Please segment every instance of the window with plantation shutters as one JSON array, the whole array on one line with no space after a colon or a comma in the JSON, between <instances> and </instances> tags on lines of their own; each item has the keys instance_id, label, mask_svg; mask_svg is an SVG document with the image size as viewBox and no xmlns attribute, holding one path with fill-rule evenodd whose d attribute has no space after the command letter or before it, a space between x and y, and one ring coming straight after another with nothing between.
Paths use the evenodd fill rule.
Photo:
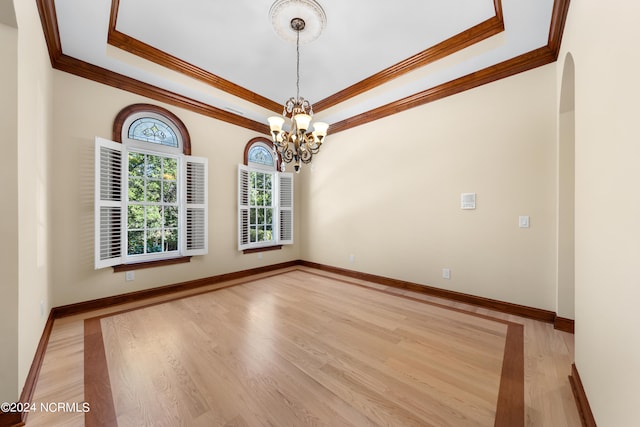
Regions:
<instances>
[{"instance_id":1,"label":"window with plantation shutters","mask_svg":"<svg viewBox=\"0 0 640 427\"><path fill-rule=\"evenodd\" d=\"M277 248L285 244L293 244L293 174L277 171L278 158L268 140L256 138L248 142L245 152L245 163L238 166L238 249L243 251L255 249Z\"/></svg>"},{"instance_id":2,"label":"window with plantation shutters","mask_svg":"<svg viewBox=\"0 0 640 427\"><path fill-rule=\"evenodd\" d=\"M167 111L155 106L139 104L125 108L117 117L114 126L114 136L120 136L120 141L111 141L97 137L95 145L95 269L123 264L145 263L206 254L208 249L207 159L190 156L190 141L185 127L177 118Z\"/></svg>"}]
</instances>

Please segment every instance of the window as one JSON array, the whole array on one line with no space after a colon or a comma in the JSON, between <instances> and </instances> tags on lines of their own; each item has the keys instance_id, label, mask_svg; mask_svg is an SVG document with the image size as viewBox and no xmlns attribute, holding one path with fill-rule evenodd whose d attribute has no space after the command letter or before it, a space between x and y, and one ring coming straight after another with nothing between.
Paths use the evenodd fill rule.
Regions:
<instances>
[{"instance_id":1,"label":"window","mask_svg":"<svg viewBox=\"0 0 640 427\"><path fill-rule=\"evenodd\" d=\"M277 172L278 156L274 153L272 142L262 138L255 138L248 143L245 149L245 160L244 165L239 165L238 180L239 193L238 200L239 250L250 250L256 248L280 247L280 245L293 243L293 177L292 173Z\"/></svg>"},{"instance_id":2,"label":"window","mask_svg":"<svg viewBox=\"0 0 640 427\"><path fill-rule=\"evenodd\" d=\"M170 259L191 255L201 255L207 253L207 159L190 156L190 143L188 133L179 119L168 111L151 105L139 104L124 108L116 118L113 135L117 142L96 137L95 223L96 233L95 268L118 265Z\"/></svg>"}]
</instances>

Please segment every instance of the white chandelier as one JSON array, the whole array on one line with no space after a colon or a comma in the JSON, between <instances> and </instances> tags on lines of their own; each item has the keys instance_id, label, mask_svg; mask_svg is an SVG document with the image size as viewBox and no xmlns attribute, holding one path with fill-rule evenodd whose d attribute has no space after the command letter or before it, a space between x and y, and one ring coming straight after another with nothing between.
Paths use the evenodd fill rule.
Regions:
<instances>
[{"instance_id":1,"label":"white chandelier","mask_svg":"<svg viewBox=\"0 0 640 427\"><path fill-rule=\"evenodd\" d=\"M307 164L311 162L313 155L317 154L327 134L329 124L322 122L314 122L312 131L309 131L313 114L312 106L309 101L300 96L300 36L307 24L301 16L295 16L289 20L290 27L296 34L296 43L297 65L296 97L291 97L284 105L282 116L274 116L268 118L275 153L280 155L282 159L281 170L284 171L286 163L294 162L294 168L297 173L300 171L301 163ZM283 18L287 19L287 12L293 12L300 15L308 15L308 19L314 19L311 38L317 37L326 23L324 12L320 6L313 0L278 0L273 5L270 12L271 19L276 31L284 37L288 37L280 24ZM287 120L289 124L289 130L284 130L283 126Z\"/></svg>"}]
</instances>

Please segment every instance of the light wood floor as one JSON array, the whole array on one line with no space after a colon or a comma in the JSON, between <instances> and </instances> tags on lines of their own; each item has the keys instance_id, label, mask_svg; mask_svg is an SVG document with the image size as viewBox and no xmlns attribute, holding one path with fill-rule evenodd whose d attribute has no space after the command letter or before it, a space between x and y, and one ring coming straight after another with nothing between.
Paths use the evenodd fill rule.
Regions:
<instances>
[{"instance_id":1,"label":"light wood floor","mask_svg":"<svg viewBox=\"0 0 640 427\"><path fill-rule=\"evenodd\" d=\"M85 319L99 318L115 416L119 426L164 425L292 425L435 425L439 426L494 425L507 331L506 323L393 296L343 282L338 275L297 267L230 288L133 310L136 304L60 319L55 322L34 395L34 402L81 402L85 400ZM551 325L351 279L345 281L372 287L524 325L525 386L525 417L527 426L580 426L567 377L573 358L573 335L553 330ZM85 413L34 413L29 414L27 426L84 425ZM90 402L96 414L99 408Z\"/></svg>"}]
</instances>

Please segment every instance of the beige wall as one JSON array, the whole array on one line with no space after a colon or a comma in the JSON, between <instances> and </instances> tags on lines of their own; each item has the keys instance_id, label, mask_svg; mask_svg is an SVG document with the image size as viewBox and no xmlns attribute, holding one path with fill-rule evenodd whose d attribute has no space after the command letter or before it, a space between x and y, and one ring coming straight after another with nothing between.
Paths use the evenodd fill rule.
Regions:
<instances>
[{"instance_id":1,"label":"beige wall","mask_svg":"<svg viewBox=\"0 0 640 427\"><path fill-rule=\"evenodd\" d=\"M2 228L2 297L0 303L2 317L0 335L0 401L16 401L21 391L30 367L50 309L49 251L48 244L49 211L48 206L48 147L50 143L51 69L35 2L17 2L9 8L3 7L2 13L16 10L13 19L2 18L2 22L17 22L17 28L0 25L0 47L4 64L0 73L2 92L0 103L1 128L3 132L2 200L4 205L0 213Z\"/></svg>"},{"instance_id":2,"label":"beige wall","mask_svg":"<svg viewBox=\"0 0 640 427\"><path fill-rule=\"evenodd\" d=\"M54 190L51 202L54 226L51 233L54 293L53 305L57 306L144 289L299 259L298 245L284 246L282 250L263 253L262 260L256 254L244 255L237 251L237 164L242 163L245 144L257 133L215 120L61 72L55 72L54 140L56 148L52 154L52 186ZM191 263L135 271L135 281L125 281L125 273L114 273L111 268L94 270L93 160L95 136L111 139L113 119L124 106L140 102L148 102L165 107L174 113L184 122L190 133L193 155L209 158L209 255L192 258Z\"/></svg>"},{"instance_id":3,"label":"beige wall","mask_svg":"<svg viewBox=\"0 0 640 427\"><path fill-rule=\"evenodd\" d=\"M331 136L314 162L314 170L305 172L302 210L305 219L300 233L304 236L303 258L312 261L554 311L556 307L556 157L555 68L553 64ZM460 195L464 192L477 192L477 210L460 210ZM530 229L518 228L519 215L530 215ZM451 269L451 280L442 279L442 268Z\"/></svg>"},{"instance_id":4,"label":"beige wall","mask_svg":"<svg viewBox=\"0 0 640 427\"><path fill-rule=\"evenodd\" d=\"M622 427L638 425L637 405L640 394L640 309L640 274L640 200L637 196L640 181L638 123L640 91L640 51L637 46L640 33L637 18L640 14L640 3L620 0L605 3L592 0L571 3L559 63L563 63L565 54L570 52L575 62L576 183L575 264L576 365L583 381L589 401L598 425Z\"/></svg>"},{"instance_id":5,"label":"beige wall","mask_svg":"<svg viewBox=\"0 0 640 427\"><path fill-rule=\"evenodd\" d=\"M19 28L18 48L19 52L18 70L18 91L19 95L18 112L19 224L18 228L20 237L19 262L19 383L21 388L29 370L51 306L50 296L51 292L49 249L49 200L51 193L48 155L51 148L51 125L52 73L38 12L35 2L19 2L15 2Z\"/></svg>"},{"instance_id":6,"label":"beige wall","mask_svg":"<svg viewBox=\"0 0 640 427\"><path fill-rule=\"evenodd\" d=\"M0 285L0 401L15 401L19 394L18 385L18 260L19 247L17 226L18 220L18 174L17 159L18 155L17 126L17 29L0 23L0 55L4 64L0 69L0 128L3 134L0 142L2 149L2 165L0 169L0 198L4 205L0 212L0 238L3 243L0 247L0 270L2 274Z\"/></svg>"}]
</instances>

